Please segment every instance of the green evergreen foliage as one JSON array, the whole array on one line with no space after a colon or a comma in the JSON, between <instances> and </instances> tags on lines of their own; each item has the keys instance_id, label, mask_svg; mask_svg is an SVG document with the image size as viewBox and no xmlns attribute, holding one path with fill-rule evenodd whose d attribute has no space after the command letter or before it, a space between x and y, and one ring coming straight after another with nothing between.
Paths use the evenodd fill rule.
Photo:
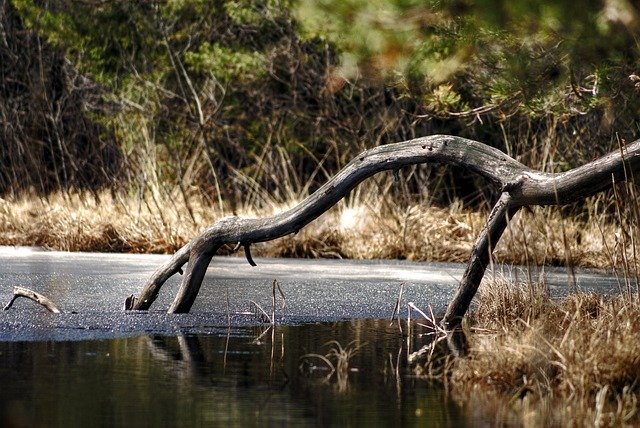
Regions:
<instances>
[{"instance_id":1,"label":"green evergreen foliage","mask_svg":"<svg viewBox=\"0 0 640 428\"><path fill-rule=\"evenodd\" d=\"M60 51L53 49L34 32L25 30L23 21L9 1L0 1L0 195L12 194L32 190L39 195L58 190L69 191L80 189L93 190L110 185L122 172L122 158L118 145L109 129L100 126L93 113L102 104L101 96L105 94L99 86L79 74Z\"/></svg>"},{"instance_id":2,"label":"green evergreen foliage","mask_svg":"<svg viewBox=\"0 0 640 428\"><path fill-rule=\"evenodd\" d=\"M342 71L350 78L362 77L379 79L402 88L412 95L416 92L426 92L425 110L438 116L518 97L523 113L539 116L550 114L571 114L576 109L583 112L607 103L621 92L632 93L628 75L635 71L640 54L638 9L626 0L591 0L577 4L571 0L527 2L523 1L505 2L497 0L463 1L349 0L302 0L300 14L307 32L326 36L340 47L342 54Z\"/></svg>"},{"instance_id":3,"label":"green evergreen foliage","mask_svg":"<svg viewBox=\"0 0 640 428\"><path fill-rule=\"evenodd\" d=\"M111 131L127 161L127 184L197 185L214 200L238 200L239 175L277 195L282 175L294 170L299 193L311 189L326 177L317 175L319 162L328 175L365 147L436 133L451 133L493 144L535 167L556 171L589 159L617 145L616 137L630 140L638 135L640 52L640 10L628 0L588 0L577 7L574 1L418 0L176 0L161 2L70 0L15 0L11 1L27 29L44 40L43 49L60 53L79 74L99 85L102 103L90 113L96 124ZM440 184L461 196L469 196L467 178L457 172ZM434 173L427 167L419 175L422 181ZM422 185L417 180L410 189L420 194ZM288 166L275 158L286 152Z\"/></svg>"}]
</instances>

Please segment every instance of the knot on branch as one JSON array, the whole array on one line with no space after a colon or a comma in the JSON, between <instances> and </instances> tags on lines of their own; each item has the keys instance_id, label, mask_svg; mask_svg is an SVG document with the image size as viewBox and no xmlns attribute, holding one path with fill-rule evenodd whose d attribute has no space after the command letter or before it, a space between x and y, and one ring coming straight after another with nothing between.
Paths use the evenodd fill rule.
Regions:
<instances>
[{"instance_id":1,"label":"knot on branch","mask_svg":"<svg viewBox=\"0 0 640 428\"><path fill-rule=\"evenodd\" d=\"M526 175L519 175L514 179L509 181L502 186L501 190L503 193L506 192L510 193L521 188L526 179Z\"/></svg>"}]
</instances>

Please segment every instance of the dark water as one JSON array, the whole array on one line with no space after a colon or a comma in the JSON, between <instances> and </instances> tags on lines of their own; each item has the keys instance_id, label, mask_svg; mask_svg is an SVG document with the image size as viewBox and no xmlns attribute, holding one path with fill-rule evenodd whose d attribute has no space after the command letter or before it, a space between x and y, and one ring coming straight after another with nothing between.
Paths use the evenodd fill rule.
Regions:
<instances>
[{"instance_id":1,"label":"dark water","mask_svg":"<svg viewBox=\"0 0 640 428\"><path fill-rule=\"evenodd\" d=\"M412 377L406 366L407 340L388 320L355 320L341 322L269 327L265 326L234 328L224 335L147 335L107 340L0 342L0 380L0 411L3 426L291 426L463 426L471 423L456 405L447 400L442 387ZM339 349L338 344L346 351L357 349L348 360L348 369L332 374L327 364L315 354L325 356L333 364L338 364L330 351Z\"/></svg>"},{"instance_id":2,"label":"dark water","mask_svg":"<svg viewBox=\"0 0 640 428\"><path fill-rule=\"evenodd\" d=\"M479 412L462 410L447 397L442 386L414 378L407 366L407 352L417 350L425 339L414 333L408 336L399 333L397 325L389 327L389 319L402 285L403 318L409 301L424 309L442 310L453 295L462 272L462 265L380 261L258 259L259 268L251 268L243 259L218 257L213 260L191 314L166 314L181 279L177 276L168 281L150 312L121 311L125 296L139 293L147 277L166 260L166 256L59 253L0 247L0 305L9 301L14 285L26 286L53 299L65 313L52 314L27 299L19 299L9 311L0 311L0 427L97 426L472 426L495 423L470 418ZM526 273L519 268L505 269L501 276L543 278L555 297L577 288L602 293L615 292L621 288L617 279L597 272L582 272L571 282L565 270ZM249 310L251 300L270 311L274 278L286 294L286 311L278 303L277 326L271 329ZM352 351L347 369L332 373L327 364L336 364L335 351Z\"/></svg>"}]
</instances>

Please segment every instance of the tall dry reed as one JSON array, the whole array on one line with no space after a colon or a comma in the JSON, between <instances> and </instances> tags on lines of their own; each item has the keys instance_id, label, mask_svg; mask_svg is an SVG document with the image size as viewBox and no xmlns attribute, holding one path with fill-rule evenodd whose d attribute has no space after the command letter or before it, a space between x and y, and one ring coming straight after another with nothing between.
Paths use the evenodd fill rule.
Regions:
<instances>
[{"instance_id":1,"label":"tall dry reed","mask_svg":"<svg viewBox=\"0 0 640 428\"><path fill-rule=\"evenodd\" d=\"M615 184L610 195L601 195L587 200L585 218L563 216L561 211L546 209L523 216L511 224L507 235L498 252L508 249L511 242L522 242L527 262L548 263L551 257L563 258L570 269L579 264L590 264L608 268L618 278L619 290L611 290L608 296L575 291L562 299L553 299L545 286L534 279L522 284L499 278L485 278L464 326L469 343L467 356L452 358L448 355L436 355L416 369L420 374L444 382L453 396L467 411L500 424L531 426L637 426L640 422L640 335L640 290L638 286L638 253L636 247L640 229L635 184ZM536 215L543 221L527 221Z\"/></svg>"},{"instance_id":2,"label":"tall dry reed","mask_svg":"<svg viewBox=\"0 0 640 428\"><path fill-rule=\"evenodd\" d=\"M501 424L531 426L632 426L639 423L640 338L637 333L640 326L640 302L636 296L605 297L586 293L572 295L559 301L552 300L539 285L518 284L497 280L483 283L475 310L468 321L469 354L463 358L447 359L446 370L429 370L429 364L435 364L435 358L418 370L422 374L438 373L438 379L446 383L453 398L471 413L484 420L489 419Z\"/></svg>"}]
</instances>

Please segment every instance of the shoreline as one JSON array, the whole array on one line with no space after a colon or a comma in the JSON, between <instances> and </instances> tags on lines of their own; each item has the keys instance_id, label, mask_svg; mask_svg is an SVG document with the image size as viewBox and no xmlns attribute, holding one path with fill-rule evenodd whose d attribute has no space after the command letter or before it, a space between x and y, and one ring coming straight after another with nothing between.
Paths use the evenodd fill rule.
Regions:
<instances>
[{"instance_id":1,"label":"shoreline","mask_svg":"<svg viewBox=\"0 0 640 428\"><path fill-rule=\"evenodd\" d=\"M78 194L57 194L45 199L26 196L15 200L0 200L0 246L32 246L64 251L172 254L209 225L230 213L206 206L202 201L192 200L189 204L193 220L184 206L175 202L161 201L158 206L167 208L160 210L133 198L122 197L114 198L106 192L98 200ZM252 247L255 256L295 258L326 258L403 260L466 263L475 240L485 221L486 213L466 209L457 204L447 207L417 205L383 207L383 200L347 205L343 201L297 233ZM495 263L541 266L562 266L606 269L621 268L621 260L631 260L636 252L635 241L625 237L627 233L615 218L600 216L587 221L563 217L559 209L537 207L531 212L521 212L509 225L494 254ZM263 217L296 204L292 202L267 209L241 209L237 214L247 217ZM220 255L232 254L231 246L219 250Z\"/></svg>"},{"instance_id":2,"label":"shoreline","mask_svg":"<svg viewBox=\"0 0 640 428\"><path fill-rule=\"evenodd\" d=\"M622 290L611 297L587 292L573 292L559 299L552 299L546 290L534 282L524 284L487 277L464 324L470 344L468 356L454 358L446 353L417 368L416 375L444 384L454 400L472 412L477 407L495 420L509 420L531 426L600 424L609 425L632 424L638 420L640 398L637 371L640 348L637 332L640 327L640 302L639 293ZM485 214L454 207L445 208L420 206L376 215L375 209L339 205L298 233L255 248L254 256L288 257L341 257L366 260L395 259L465 262L474 240L484 221ZM188 223L184 214L177 211L158 213L148 209L134 210L137 200L110 201L105 195L100 204L76 195L42 200L0 201L0 245L38 242L47 247L65 251L129 249L133 252L166 253L180 245L222 214L197 205L197 222ZM534 213L524 212L512 221L496 251L495 263L523 265L523 261L558 261L565 257L572 261L571 268L615 269L616 275L634 277L633 270L637 265L633 246L625 246L625 230L614 222L594 224L561 217L558 210L536 208ZM46 254L44 250L18 246L16 251Z\"/></svg>"}]
</instances>

